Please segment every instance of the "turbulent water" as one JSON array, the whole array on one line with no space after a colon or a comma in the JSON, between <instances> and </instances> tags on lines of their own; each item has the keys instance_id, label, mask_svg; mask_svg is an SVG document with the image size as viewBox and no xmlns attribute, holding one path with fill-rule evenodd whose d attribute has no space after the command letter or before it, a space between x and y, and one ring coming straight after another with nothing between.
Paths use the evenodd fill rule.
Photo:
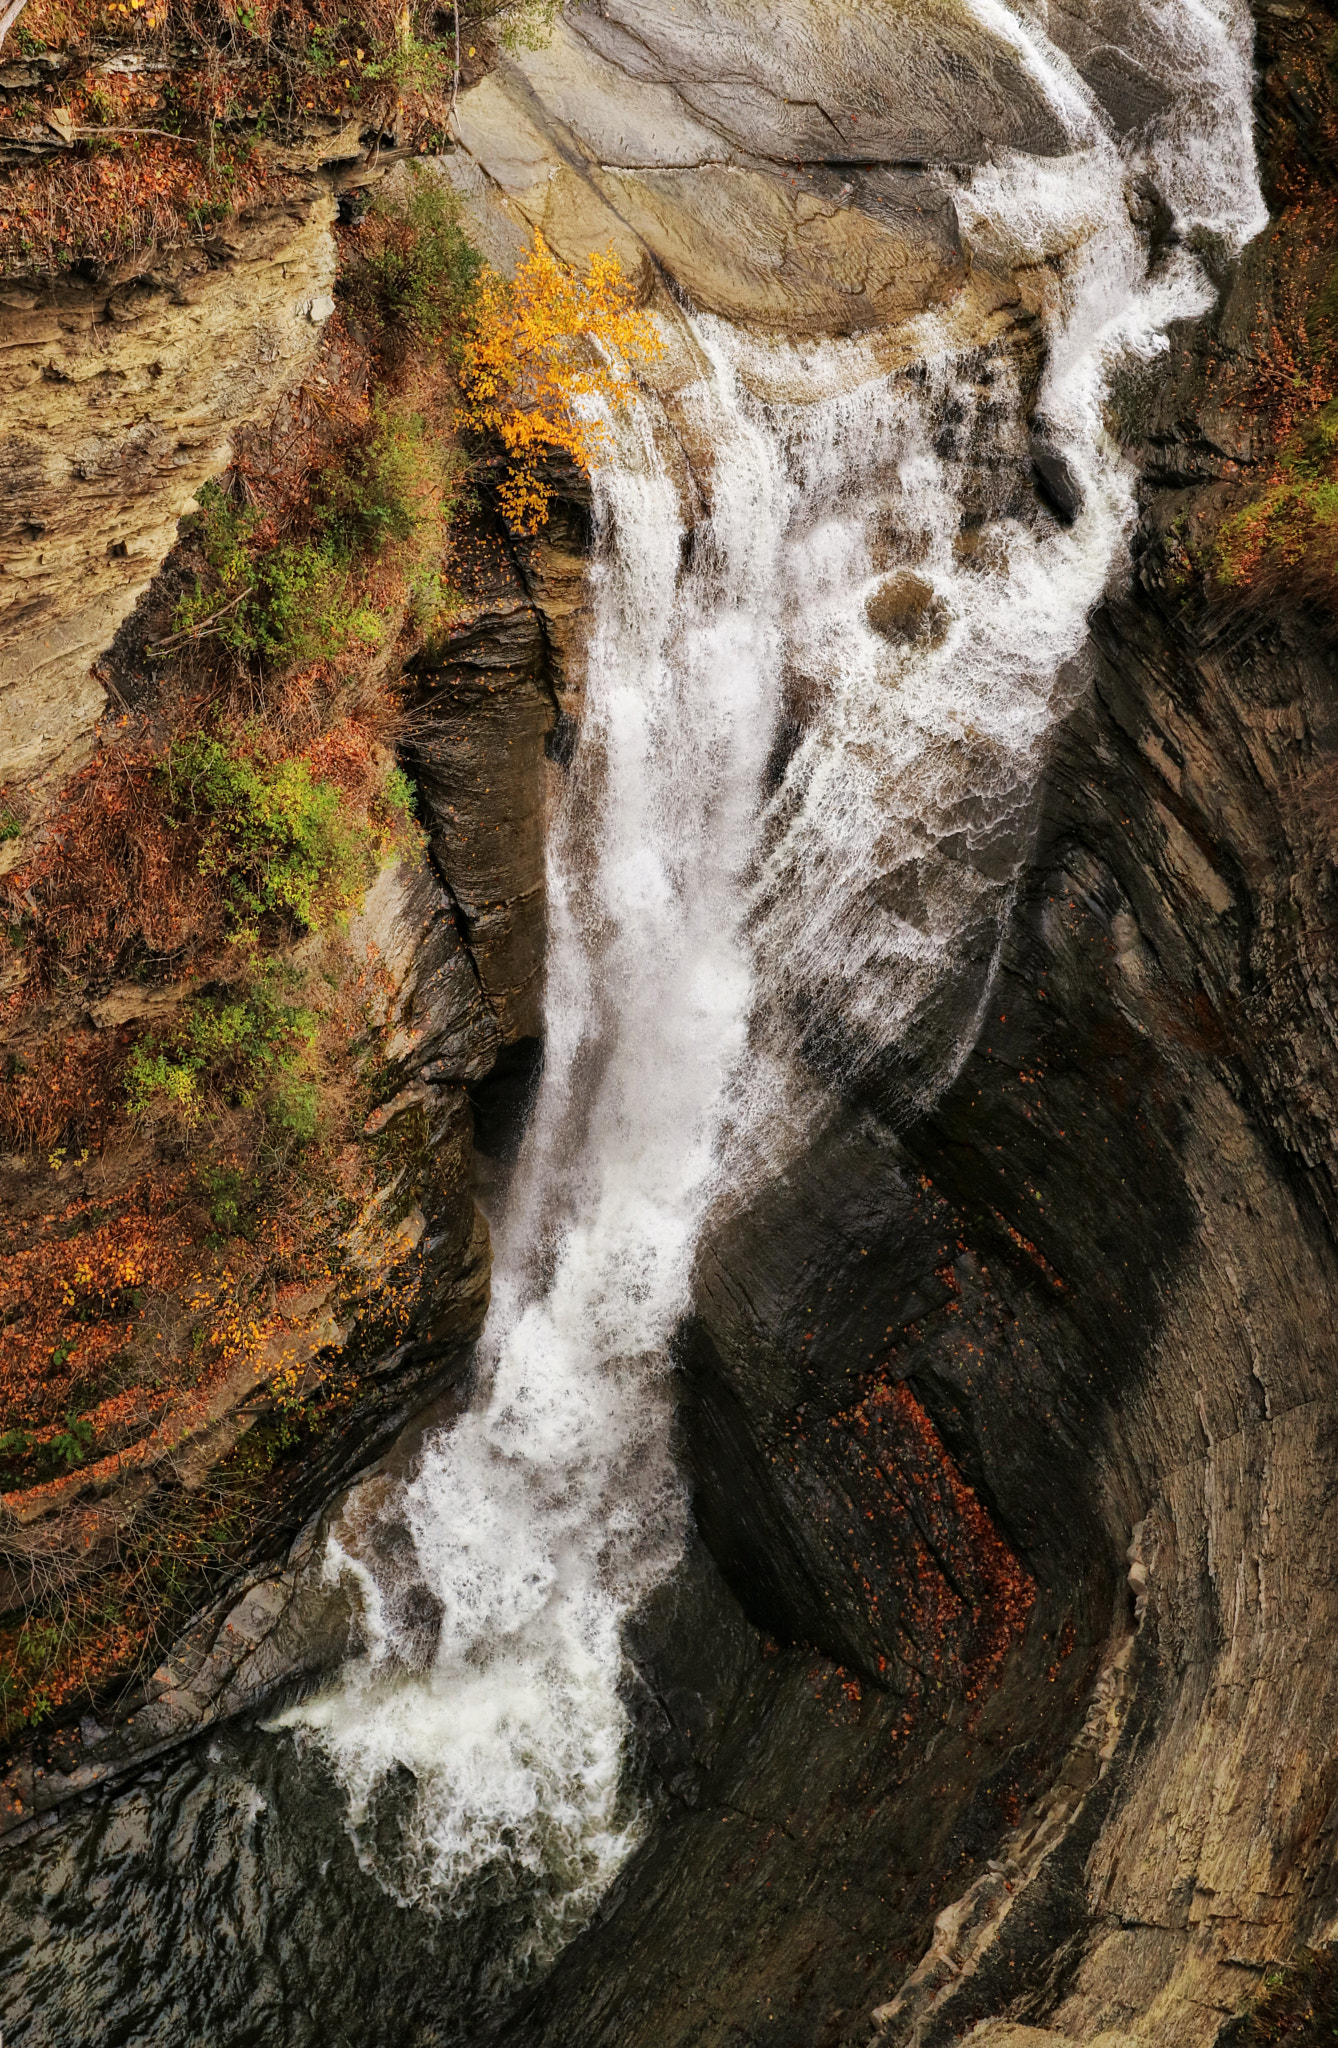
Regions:
<instances>
[{"instance_id":1,"label":"turbulent water","mask_svg":"<svg viewBox=\"0 0 1338 2048\"><path fill-rule=\"evenodd\" d=\"M1140 62L1171 89L1172 112L1123 149L1036 15L977 0L979 14L1013 41L1071 136L1065 158L1009 158L948 183L975 258L1038 280L1046 369L1030 429L1015 341L961 355L938 318L920 320L915 373L884 371L874 341L806 346L748 340L714 321L692 323L702 374L671 406L706 507L685 550L683 496L661 456L666 424L649 395L596 475L595 621L584 726L549 853L550 936L544 1076L499 1238L494 1300L472 1410L430 1444L403 1489L352 1497L327 1565L360 1587L371 1648L333 1691L287 1720L334 1760L361 1857L399 1897L449 1901L477 1871L507 1863L536 1879L539 1947L580 1919L637 1836L622 1786L621 1621L677 1556L683 1507L671 1462L665 1346L684 1307L702 1219L778 1151L833 1078L881 1070L909 1104L941 1085L971 1037L1022 843L1043 737L1065 699L1063 675L1132 526L1132 479L1102 424L1112 373L1161 349L1168 323L1211 302L1194 243L1238 246L1262 224L1250 136L1247 19L1181 0L1132 15ZM388 1513L408 1528L413 1564L393 1585L367 1561L367 1522ZM1175 221L1155 264L1130 212L1139 178L1152 181ZM1066 524L1036 498L1029 431L1042 436L1078 515ZM417 1785L391 1849L371 1823L378 1787L405 1768ZM899 575L919 613L890 634L878 605Z\"/></svg>"}]
</instances>

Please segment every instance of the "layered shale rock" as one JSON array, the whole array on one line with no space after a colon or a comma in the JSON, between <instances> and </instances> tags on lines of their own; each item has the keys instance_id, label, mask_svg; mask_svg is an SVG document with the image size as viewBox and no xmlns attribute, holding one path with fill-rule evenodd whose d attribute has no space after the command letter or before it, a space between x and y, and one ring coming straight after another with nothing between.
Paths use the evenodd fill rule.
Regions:
<instances>
[{"instance_id":1,"label":"layered shale rock","mask_svg":"<svg viewBox=\"0 0 1338 2048\"><path fill-rule=\"evenodd\" d=\"M1285 324L1292 256L1282 235L1255 245L1200 340L1178 333L1171 374L1146 379L1125 434L1147 479L1133 586L1101 607L1051 759L987 1009L961 1072L930 1111L907 1118L903 1046L871 1063L825 1019L824 1073L863 1072L796 1161L716 1230L700 1256L694 1310L681 1336L683 1451L704 1546L641 1648L647 1740L669 1795L669 1817L531 2007L498 2030L499 2041L557 2045L576 2027L607 2048L730 2039L991 2048L1199 2048L1237 2037L1270 1965L1335 1937L1333 1688L1335 1428L1335 961L1329 816L1338 714L1331 621L1287 596L1232 597L1187 575L1186 535L1210 535L1268 444L1248 407L1223 393L1267 318ZM995 1690L976 1700L955 1639L928 1626L949 1597L970 1617L980 1582L937 1521L937 1502L965 1483L1026 1588ZM1076 13L1053 27L1121 125L1152 102L1114 45ZM1290 151L1318 160L1319 103L1287 48L1265 79ZM902 1550L910 1513L934 1591ZM697 1615L702 1640L686 1654L678 1600ZM916 1472L913 1505L893 1504L907 1460ZM1302 257L1322 283L1324 243Z\"/></svg>"},{"instance_id":2,"label":"layered shale rock","mask_svg":"<svg viewBox=\"0 0 1338 2048\"><path fill-rule=\"evenodd\" d=\"M0 384L4 567L0 593L0 783L13 785L79 765L109 697L93 667L160 568L200 485L226 467L237 428L270 415L277 401L313 365L334 300L333 199L324 186L236 223L209 245L163 252L95 282L75 278L0 286Z\"/></svg>"},{"instance_id":3,"label":"layered shale rock","mask_svg":"<svg viewBox=\"0 0 1338 2048\"><path fill-rule=\"evenodd\" d=\"M611 246L629 271L673 279L700 311L792 334L840 334L892 325L963 293L983 319L1006 280L973 281L951 203L928 164L976 164L1001 147L1052 155L1066 145L1014 42L953 7L925 14L894 6L815 17L807 5L782 9L766 39L754 40L746 10L649 8L575 8L560 19L546 48L509 59L461 100L460 135L471 164L449 172L492 222L482 227L482 244L503 260L519 234L538 230L568 262Z\"/></svg>"}]
</instances>

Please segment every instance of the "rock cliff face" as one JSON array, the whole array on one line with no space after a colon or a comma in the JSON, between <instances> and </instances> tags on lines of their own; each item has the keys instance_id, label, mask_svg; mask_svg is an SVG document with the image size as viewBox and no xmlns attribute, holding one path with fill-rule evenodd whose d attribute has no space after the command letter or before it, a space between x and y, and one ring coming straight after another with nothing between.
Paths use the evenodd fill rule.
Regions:
<instances>
[{"instance_id":1,"label":"rock cliff face","mask_svg":"<svg viewBox=\"0 0 1338 2048\"><path fill-rule=\"evenodd\" d=\"M946 306L972 338L1026 297L1026 284L971 264L951 205L925 163L977 164L1000 146L1045 155L1063 146L1053 117L1010 40L953 7L925 15L891 5L857 16L798 5L779 9L765 55L754 49L748 10L576 7L563 13L547 46L503 62L461 101L460 132L465 154L446 168L474 205L481 246L500 262L536 229L567 262L612 247L629 272L672 280L698 309L762 329L821 336L897 327L931 306Z\"/></svg>"},{"instance_id":2,"label":"rock cliff face","mask_svg":"<svg viewBox=\"0 0 1338 2048\"><path fill-rule=\"evenodd\" d=\"M241 222L210 247L166 252L148 267L134 262L97 283L73 279L35 290L14 283L0 292L0 404L3 408L4 586L0 604L0 784L30 783L48 769L68 773L85 758L108 695L93 666L156 574L200 485L225 467L237 428L264 417L313 364L333 304L333 203L327 184Z\"/></svg>"},{"instance_id":3,"label":"rock cliff face","mask_svg":"<svg viewBox=\"0 0 1338 2048\"><path fill-rule=\"evenodd\" d=\"M450 630L417 655L405 695L405 758L418 780L429 838L423 858L385 867L345 935L346 951L375 968L381 1099L361 1134L369 1177L347 1252L363 1279L337 1319L330 1284L301 1292L258 1352L198 1401L171 1399L144 1441L6 1502L6 1572L0 1590L9 1611L77 1552L103 1556L152 1495L194 1491L269 1410L268 1382L279 1359L339 1359L356 1380L356 1396L249 1517L246 1571L233 1575L146 1682L135 1686L108 1715L26 1748L8 1774L0 1832L25 1831L81 1791L119 1779L128 1768L222 1718L322 1672L350 1649L349 1611L321 1590L318 1517L356 1472L389 1450L415 1413L458 1394L487 1305L491 1250L475 1189L508 1154L529 1097L540 1032L539 981L544 949L543 826L548 754L569 677L548 636L560 638L579 599L560 536L583 531L580 501L559 502L533 562L533 601L508 544L488 517L459 536L461 601ZM7 1163L4 1200L12 1223L48 1201L38 1164L14 1158ZM109 1030L153 1007L153 997L129 985L73 1021ZM62 1191L68 1204L115 1183L121 1160L70 1167ZM377 1306L411 1278L415 1302L404 1327Z\"/></svg>"},{"instance_id":4,"label":"rock cliff face","mask_svg":"<svg viewBox=\"0 0 1338 2048\"><path fill-rule=\"evenodd\" d=\"M707 1251L685 1358L685 1430L703 1534L750 1615L779 1640L807 1640L875 1685L885 1659L905 1676L856 1711L869 1750L897 1763L833 1762L838 1739L811 1733L784 1796L730 1816L748 1849L722 1865L704 1968L691 1988L747 2004L744 1982L765 1983L778 2039L865 2039L831 1977L835 1952L889 2042L947 2043L990 2014L1046 2023L1038 2040L1208 2044L1295 1942L1332 1939L1332 1237L1324 1085L1331 1087L1328 858L1307 857L1306 787L1334 742L1332 651L1305 625L1228 627L1165 607L1148 562L1132 595L1099 616L1091 695L1062 731L983 1038L933 1115L894 1135L875 1092L827 1131L804 1164ZM898 1456L868 1429L871 1383L913 1395L1036 1589L1001 1688L974 1719L915 1577L890 1562L881 1523ZM622 2006L607 2040L700 2039L681 1975L640 2034ZM924 1533L946 1587L993 1614L996 1602L933 1523ZM628 1934L658 1950L637 1885L602 1937L601 1980ZM940 1910L932 1948L904 1988L889 1965L915 1918ZM945 1684L945 1705L886 1748L917 1675ZM839 1811L842 1880L881 1902L821 1893ZM1018 1823L989 1841L979 1808L990 1791ZM746 1798L715 1765L705 1803ZM759 1914L746 1948L737 1945L741 1891ZM688 1840L703 1815L680 1823L684 1865L701 1872Z\"/></svg>"},{"instance_id":5,"label":"rock cliff face","mask_svg":"<svg viewBox=\"0 0 1338 2048\"><path fill-rule=\"evenodd\" d=\"M1241 466L1266 459L1256 422L1213 383L1286 300L1289 243L1280 232L1255 250L1203 334L1189 338L1130 439L1146 480L1134 580L1097 613L1075 710L1058 733L980 1040L933 1112L906 1123L894 1059L823 1128L804 1157L706 1245L681 1350L683 1450L705 1551L761 1636L750 1639L700 1559L648 1631L646 1736L670 1793L670 1816L537 2000L498 2039L619 2043L725 2040L998 2044L1205 2044L1234 2035L1269 1963L1334 1938L1333 1798L1334 978L1330 788L1338 699L1330 621L1295 604L1187 594L1182 534L1214 519ZM1314 154L1320 117L1275 38L1264 88L1275 147ZM976 1540L955 1489L966 1481L1002 1551ZM981 1626L991 1620L999 1683L980 1684ZM686 1605L702 1638L695 1658L675 1643Z\"/></svg>"}]
</instances>

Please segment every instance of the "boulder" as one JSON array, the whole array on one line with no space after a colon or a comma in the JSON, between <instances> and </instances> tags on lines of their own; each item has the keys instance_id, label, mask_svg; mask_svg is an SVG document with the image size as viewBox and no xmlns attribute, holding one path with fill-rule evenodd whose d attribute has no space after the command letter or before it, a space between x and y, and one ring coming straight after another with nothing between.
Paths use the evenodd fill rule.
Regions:
<instances>
[{"instance_id":1,"label":"boulder","mask_svg":"<svg viewBox=\"0 0 1338 2048\"><path fill-rule=\"evenodd\" d=\"M932 585L912 572L903 570L885 577L866 601L866 617L872 630L893 645L906 645L922 639L938 645L946 630L946 620Z\"/></svg>"}]
</instances>

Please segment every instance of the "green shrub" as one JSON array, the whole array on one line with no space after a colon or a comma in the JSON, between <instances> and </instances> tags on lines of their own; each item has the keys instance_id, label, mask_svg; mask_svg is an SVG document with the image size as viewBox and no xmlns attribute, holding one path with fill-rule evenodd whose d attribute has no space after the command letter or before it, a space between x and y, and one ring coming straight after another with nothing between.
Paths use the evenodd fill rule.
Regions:
<instances>
[{"instance_id":1,"label":"green shrub","mask_svg":"<svg viewBox=\"0 0 1338 2048\"><path fill-rule=\"evenodd\" d=\"M1332 576L1338 569L1338 480L1304 476L1286 476L1273 483L1261 498L1250 502L1223 522L1215 542L1217 573L1222 582L1238 586L1249 584L1262 562L1271 558L1275 565L1289 570L1309 565Z\"/></svg>"},{"instance_id":2,"label":"green shrub","mask_svg":"<svg viewBox=\"0 0 1338 2048\"><path fill-rule=\"evenodd\" d=\"M1280 460L1279 469L1262 494L1223 521L1214 541L1215 568L1220 581L1240 588L1251 583L1262 566L1289 573L1292 581L1322 589L1338 580L1338 399L1330 401L1294 431Z\"/></svg>"},{"instance_id":3,"label":"green shrub","mask_svg":"<svg viewBox=\"0 0 1338 2048\"><path fill-rule=\"evenodd\" d=\"M342 654L352 645L374 647L383 639L384 627L378 615L352 598L346 564L330 539L283 543L265 552L257 561L251 599L241 608L232 643L239 652L256 655L268 669L277 670L296 666L322 656Z\"/></svg>"},{"instance_id":4,"label":"green shrub","mask_svg":"<svg viewBox=\"0 0 1338 2048\"><path fill-rule=\"evenodd\" d=\"M384 342L397 336L405 343L441 343L460 321L483 260L460 226L461 203L457 194L439 178L410 164L410 193L389 193L375 198L360 232L361 256L346 269L337 289L351 310Z\"/></svg>"},{"instance_id":5,"label":"green shrub","mask_svg":"<svg viewBox=\"0 0 1338 2048\"><path fill-rule=\"evenodd\" d=\"M257 1177L246 1177L236 1166L205 1163L196 1165L194 1173L208 1202L210 1221L217 1236L210 1241L217 1245L232 1237L241 1237L251 1242L254 1238L257 1207L262 1185Z\"/></svg>"},{"instance_id":6,"label":"green shrub","mask_svg":"<svg viewBox=\"0 0 1338 2048\"><path fill-rule=\"evenodd\" d=\"M362 75L366 81L393 85L397 96L413 93L429 96L450 90L455 60L442 46L420 40L410 32L399 36L389 44L381 57L365 64Z\"/></svg>"},{"instance_id":7,"label":"green shrub","mask_svg":"<svg viewBox=\"0 0 1338 2048\"><path fill-rule=\"evenodd\" d=\"M271 1123L298 1146L304 1147L314 1141L319 1127L319 1089L314 1081L285 1077L284 1083L275 1092L268 1111Z\"/></svg>"},{"instance_id":8,"label":"green shrub","mask_svg":"<svg viewBox=\"0 0 1338 2048\"><path fill-rule=\"evenodd\" d=\"M376 611L356 598L354 572L360 562L379 556L388 545L408 543L430 518L449 515L458 490L458 462L435 442L422 415L391 403L378 391L364 430L350 436L327 467L312 479L311 535L264 546L256 514L237 505L213 482L201 489L196 534L211 575L179 599L172 634L217 640L239 656L275 673L359 647L375 647L384 637L385 623Z\"/></svg>"},{"instance_id":9,"label":"green shrub","mask_svg":"<svg viewBox=\"0 0 1338 2048\"><path fill-rule=\"evenodd\" d=\"M0 1435L0 1471L10 1488L43 1483L73 1469L85 1461L91 1452L96 1430L91 1420L66 1411L63 1427L44 1442L25 1429L11 1429Z\"/></svg>"},{"instance_id":10,"label":"green shrub","mask_svg":"<svg viewBox=\"0 0 1338 2048\"><path fill-rule=\"evenodd\" d=\"M199 541L214 578L207 586L200 582L178 602L172 634L216 639L241 657L258 659L266 669L282 670L322 656L343 653L351 644L376 645L384 632L378 615L354 601L348 571L348 553L331 533L259 549L255 513L235 506L215 483L200 491Z\"/></svg>"},{"instance_id":11,"label":"green shrub","mask_svg":"<svg viewBox=\"0 0 1338 2048\"><path fill-rule=\"evenodd\" d=\"M515 0L503 13L498 39L507 50L536 50L546 47L550 40L562 0Z\"/></svg>"},{"instance_id":12,"label":"green shrub","mask_svg":"<svg viewBox=\"0 0 1338 2048\"><path fill-rule=\"evenodd\" d=\"M393 839L402 838L416 829L416 785L396 766L389 771L376 800L376 809L385 826L387 837Z\"/></svg>"},{"instance_id":13,"label":"green shrub","mask_svg":"<svg viewBox=\"0 0 1338 2048\"><path fill-rule=\"evenodd\" d=\"M67 1469L72 1469L84 1461L92 1447L95 1431L91 1421L66 1413L65 1428L50 1439L47 1447L53 1458L62 1458Z\"/></svg>"},{"instance_id":14,"label":"green shrub","mask_svg":"<svg viewBox=\"0 0 1338 2048\"><path fill-rule=\"evenodd\" d=\"M160 771L168 782L172 809L178 824L188 818L203 822L198 872L219 884L236 936L255 939L263 918L278 918L308 930L320 930L340 921L361 899L379 864L372 845L351 826L339 787L315 778L308 763L299 758L267 763L247 751L245 743L228 745L218 738L196 735L173 742Z\"/></svg>"},{"instance_id":15,"label":"green shrub","mask_svg":"<svg viewBox=\"0 0 1338 2048\"><path fill-rule=\"evenodd\" d=\"M196 494L201 513L192 516L192 525L197 532L208 565L225 585L241 584L248 578L251 568L249 549L258 525L258 516L252 508L237 505L216 481L210 481Z\"/></svg>"},{"instance_id":16,"label":"green shrub","mask_svg":"<svg viewBox=\"0 0 1338 2048\"><path fill-rule=\"evenodd\" d=\"M276 1129L303 1144L316 1136L317 1090L305 1076L320 1024L312 1010L282 1000L274 972L243 991L191 1003L168 1034L148 1036L132 1049L124 1072L129 1114L137 1120L167 1113L187 1128L197 1122L213 1102L239 1108L261 1107ZM229 1207L235 1221L238 1205L217 1190L218 1227L224 1227Z\"/></svg>"},{"instance_id":17,"label":"green shrub","mask_svg":"<svg viewBox=\"0 0 1338 2048\"><path fill-rule=\"evenodd\" d=\"M423 415L394 407L379 392L374 399L366 435L347 444L339 464L331 467L317 482L317 519L335 559L348 562L362 555L378 555L388 544L409 541L424 523L429 510L449 510L454 494L454 469L428 439Z\"/></svg>"}]
</instances>

